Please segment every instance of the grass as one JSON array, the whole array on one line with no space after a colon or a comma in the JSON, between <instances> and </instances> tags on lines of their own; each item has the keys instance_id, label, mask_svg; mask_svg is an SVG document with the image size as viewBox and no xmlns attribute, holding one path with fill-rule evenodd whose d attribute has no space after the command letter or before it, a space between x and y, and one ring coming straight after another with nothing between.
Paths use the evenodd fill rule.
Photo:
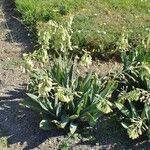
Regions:
<instances>
[{"instance_id":1,"label":"grass","mask_svg":"<svg viewBox=\"0 0 150 150\"><path fill-rule=\"evenodd\" d=\"M55 20L58 22L63 22L67 18L72 15L74 16L73 29L74 33L73 34L72 40L75 45L79 45L80 47L92 50L94 49L99 52L111 52L116 50L116 46L115 44L118 39L120 35L124 30L131 31L133 32L129 32L129 38L135 46L138 43L142 36L146 34L145 29L150 27L150 4L149 0L145 1L139 0L90 0L42 0L16 0L16 5L18 10L22 13L22 17L26 25L30 26L31 31L35 31L36 22L41 21L45 22L51 19Z\"/></svg>"}]
</instances>

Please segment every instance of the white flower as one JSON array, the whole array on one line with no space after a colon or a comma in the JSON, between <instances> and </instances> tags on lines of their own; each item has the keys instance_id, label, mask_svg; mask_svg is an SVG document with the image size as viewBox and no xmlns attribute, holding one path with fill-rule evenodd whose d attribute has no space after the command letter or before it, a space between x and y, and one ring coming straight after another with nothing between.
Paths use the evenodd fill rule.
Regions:
<instances>
[{"instance_id":1,"label":"white flower","mask_svg":"<svg viewBox=\"0 0 150 150\"><path fill-rule=\"evenodd\" d=\"M97 32L97 33L101 33L98 29Z\"/></svg>"},{"instance_id":2,"label":"white flower","mask_svg":"<svg viewBox=\"0 0 150 150\"><path fill-rule=\"evenodd\" d=\"M29 72L33 70L34 66L31 56L32 55L27 54L23 54L23 56L25 63L25 70L29 71Z\"/></svg>"},{"instance_id":3,"label":"white flower","mask_svg":"<svg viewBox=\"0 0 150 150\"><path fill-rule=\"evenodd\" d=\"M63 87L58 86L60 87L57 88L57 92L55 94L55 98L61 101L61 102L65 102L68 103L73 100L73 95L75 94L71 93L72 92L67 89Z\"/></svg>"},{"instance_id":4,"label":"white flower","mask_svg":"<svg viewBox=\"0 0 150 150\"><path fill-rule=\"evenodd\" d=\"M78 30L78 33L81 33L81 30Z\"/></svg>"},{"instance_id":5,"label":"white flower","mask_svg":"<svg viewBox=\"0 0 150 150\"><path fill-rule=\"evenodd\" d=\"M94 16L98 16L97 12L96 14L95 12Z\"/></svg>"},{"instance_id":6,"label":"white flower","mask_svg":"<svg viewBox=\"0 0 150 150\"><path fill-rule=\"evenodd\" d=\"M106 35L106 31L101 32L105 35Z\"/></svg>"},{"instance_id":7,"label":"white flower","mask_svg":"<svg viewBox=\"0 0 150 150\"><path fill-rule=\"evenodd\" d=\"M80 65L81 63L81 66L90 66L92 63L92 58L90 54L86 53L81 57Z\"/></svg>"},{"instance_id":8,"label":"white flower","mask_svg":"<svg viewBox=\"0 0 150 150\"><path fill-rule=\"evenodd\" d=\"M52 79L47 76L43 76L41 80L41 81L38 86L38 90L39 96L45 96L43 97L48 96L48 94L53 88L53 84Z\"/></svg>"}]
</instances>

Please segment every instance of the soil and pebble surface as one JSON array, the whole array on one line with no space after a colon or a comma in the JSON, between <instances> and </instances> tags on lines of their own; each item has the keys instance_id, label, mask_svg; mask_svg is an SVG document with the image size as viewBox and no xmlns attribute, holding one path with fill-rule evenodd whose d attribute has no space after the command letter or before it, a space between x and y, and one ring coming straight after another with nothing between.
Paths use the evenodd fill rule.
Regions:
<instances>
[{"instance_id":1,"label":"soil and pebble surface","mask_svg":"<svg viewBox=\"0 0 150 150\"><path fill-rule=\"evenodd\" d=\"M134 144L131 140L129 140L124 130L123 132L119 125L115 124L113 121L107 122L105 118L101 118L94 132L95 137L95 141L90 141L86 139L74 139L68 140L66 139L67 135L62 131L52 130L54 131L47 131L40 130L38 125L40 120L38 114L27 109L21 107L19 104L22 100L26 98L26 87L28 80L28 75L22 73L20 66L22 62L22 55L24 52L27 53L35 48L33 43L29 39L27 30L15 16L15 8L13 0L0 0L0 65L0 150L55 150L62 149L85 150L101 150L99 149L108 150L113 150L140 149L150 149L150 147L143 141L139 143L137 140ZM107 62L99 63L98 68L96 64L91 67L93 70L99 73L104 73L109 72L112 68L116 68L120 67L117 63Z\"/></svg>"}]
</instances>

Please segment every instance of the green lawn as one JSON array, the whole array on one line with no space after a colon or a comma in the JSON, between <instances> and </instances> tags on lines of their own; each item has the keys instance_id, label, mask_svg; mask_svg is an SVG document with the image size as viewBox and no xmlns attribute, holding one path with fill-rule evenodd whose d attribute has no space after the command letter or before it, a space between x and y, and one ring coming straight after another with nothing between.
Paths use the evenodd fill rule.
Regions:
<instances>
[{"instance_id":1,"label":"green lawn","mask_svg":"<svg viewBox=\"0 0 150 150\"><path fill-rule=\"evenodd\" d=\"M133 32L129 32L129 37L134 45L138 44L140 38L146 33L145 29L150 27L150 0L90 0L16 0L16 5L18 10L22 13L22 17L24 21L32 30L35 28L36 22L41 21L47 21L50 19L56 20L58 22L62 22L70 16L74 15L73 27L73 31L74 31L72 39L73 43L89 49L96 49L96 51L105 52L107 51L110 52L117 49L115 44L119 37L121 33L125 30L131 31Z\"/></svg>"}]
</instances>

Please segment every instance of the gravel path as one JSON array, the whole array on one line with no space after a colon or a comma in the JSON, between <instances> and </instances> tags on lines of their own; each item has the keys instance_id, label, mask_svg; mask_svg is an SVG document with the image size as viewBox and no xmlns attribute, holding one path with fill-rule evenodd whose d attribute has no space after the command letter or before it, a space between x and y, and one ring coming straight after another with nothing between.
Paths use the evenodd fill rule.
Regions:
<instances>
[{"instance_id":1,"label":"gravel path","mask_svg":"<svg viewBox=\"0 0 150 150\"><path fill-rule=\"evenodd\" d=\"M39 129L38 124L40 120L39 116L35 113L29 110L20 107L19 105L20 101L26 97L25 92L25 87L28 80L28 76L22 73L20 69L20 65L22 61L22 53L27 52L33 49L33 45L29 39L28 34L26 30L22 24L15 17L14 4L13 0L0 0L0 8L0 150L31 150L29 149L38 150L58 150L64 139L64 133L60 131L45 132ZM71 140L72 146L70 149L77 150L101 150L99 149L108 150L120 150L132 148L133 144L124 133L123 137L122 132L118 132L120 126L114 125L115 126L105 124L104 121L99 122L99 123L95 133L96 138L96 142L86 142L86 140L77 141ZM105 68L111 68L111 63L103 65L102 70ZM94 67L97 71L101 72L101 68ZM132 149L138 149L136 146ZM113 124L111 121L109 124ZM148 150L146 146L145 149Z\"/></svg>"}]
</instances>

